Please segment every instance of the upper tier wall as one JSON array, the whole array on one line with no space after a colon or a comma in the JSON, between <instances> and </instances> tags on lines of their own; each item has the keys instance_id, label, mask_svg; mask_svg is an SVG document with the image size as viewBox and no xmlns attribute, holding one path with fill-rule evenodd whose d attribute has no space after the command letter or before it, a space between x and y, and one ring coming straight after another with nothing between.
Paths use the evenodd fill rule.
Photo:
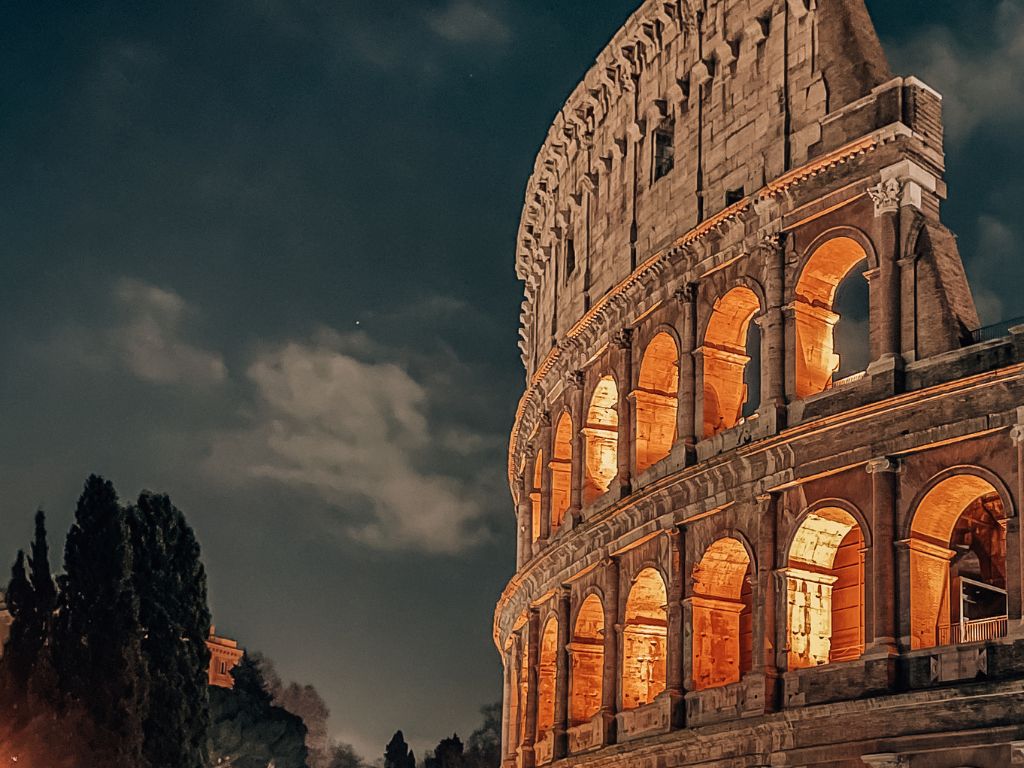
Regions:
<instances>
[{"instance_id":1,"label":"upper tier wall","mask_svg":"<svg viewBox=\"0 0 1024 768\"><path fill-rule=\"evenodd\" d=\"M740 198L857 136L823 128L824 119L866 95L892 75L862 0L647 0L605 48L558 115L539 154L528 186L517 246L517 273L526 283L520 344L528 376L586 311L649 256Z\"/></svg>"}]
</instances>

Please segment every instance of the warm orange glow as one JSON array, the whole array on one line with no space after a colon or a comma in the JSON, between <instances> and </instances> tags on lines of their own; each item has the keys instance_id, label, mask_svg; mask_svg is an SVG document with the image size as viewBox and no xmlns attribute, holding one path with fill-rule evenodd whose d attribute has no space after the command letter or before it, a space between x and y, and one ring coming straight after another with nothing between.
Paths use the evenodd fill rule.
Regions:
<instances>
[{"instance_id":1,"label":"warm orange glow","mask_svg":"<svg viewBox=\"0 0 1024 768\"><path fill-rule=\"evenodd\" d=\"M530 495L531 503L532 537L532 541L536 542L540 539L542 531L542 521L541 516L542 505L541 501L543 482L543 452L538 452L534 465L532 477L532 487Z\"/></svg>"},{"instance_id":2,"label":"warm orange glow","mask_svg":"<svg viewBox=\"0 0 1024 768\"><path fill-rule=\"evenodd\" d=\"M571 648L572 659L571 680L570 717L573 725L580 725L589 721L598 714L602 703L604 650L604 610L600 598L591 594L581 606L574 630Z\"/></svg>"},{"instance_id":3,"label":"warm orange glow","mask_svg":"<svg viewBox=\"0 0 1024 768\"><path fill-rule=\"evenodd\" d=\"M218 637L215 633L215 628L211 626L210 633L206 643L210 653L210 661L208 669L208 679L209 685L230 689L234 687L234 679L231 674L232 670L239 664L244 655L244 650L239 647L237 642L228 638Z\"/></svg>"},{"instance_id":4,"label":"warm orange glow","mask_svg":"<svg viewBox=\"0 0 1024 768\"><path fill-rule=\"evenodd\" d=\"M622 693L622 709L629 710L652 703L666 688L667 614L667 594L664 581L657 570L648 567L638 575L631 588L627 602L623 632Z\"/></svg>"},{"instance_id":5,"label":"warm orange glow","mask_svg":"<svg viewBox=\"0 0 1024 768\"><path fill-rule=\"evenodd\" d=\"M640 370L637 389L634 393L636 414L636 471L642 472L668 456L676 439L676 420L678 407L679 355L675 340L667 333L660 333L649 344L644 354Z\"/></svg>"},{"instance_id":6,"label":"warm orange glow","mask_svg":"<svg viewBox=\"0 0 1024 768\"><path fill-rule=\"evenodd\" d=\"M987 481L975 475L964 474L951 477L937 484L922 499L914 515L909 545L911 584L911 646L915 649L995 637L1005 633L1005 595L1000 606L998 591L1006 589L1006 542L1005 511L997 490ZM960 612L963 579L990 587L981 591L986 598L967 607L976 613Z\"/></svg>"},{"instance_id":7,"label":"warm orange glow","mask_svg":"<svg viewBox=\"0 0 1024 768\"><path fill-rule=\"evenodd\" d=\"M558 423L555 433L551 465L551 522L552 534L560 526L571 503L572 454L573 450L573 429L571 416L567 413L563 413Z\"/></svg>"},{"instance_id":8,"label":"warm orange glow","mask_svg":"<svg viewBox=\"0 0 1024 768\"><path fill-rule=\"evenodd\" d=\"M717 301L708 325L702 350L704 371L704 437L710 437L734 426L741 420L748 397L748 390L744 380L745 369L750 360L746 350L747 336L751 321L760 308L760 303L753 291L745 287L736 287Z\"/></svg>"},{"instance_id":9,"label":"warm orange glow","mask_svg":"<svg viewBox=\"0 0 1024 768\"><path fill-rule=\"evenodd\" d=\"M693 636L693 674L696 691L739 682L743 673L749 670L751 637L750 627L751 603L749 585L750 559L741 541L727 537L716 542L708 549L694 573L694 596L691 601Z\"/></svg>"},{"instance_id":10,"label":"warm orange glow","mask_svg":"<svg viewBox=\"0 0 1024 768\"><path fill-rule=\"evenodd\" d=\"M617 474L618 426L618 391L614 380L611 376L601 379L594 391L588 412L586 425L584 429L586 450L586 482L584 492L584 501L592 502L607 492Z\"/></svg>"},{"instance_id":11,"label":"warm orange glow","mask_svg":"<svg viewBox=\"0 0 1024 768\"><path fill-rule=\"evenodd\" d=\"M796 363L796 393L798 397L807 397L824 391L831 385L834 375L840 368L840 357L835 351L834 329L839 317L833 310L837 289L853 269L867 258L864 248L852 238L838 237L828 241L816 250L806 264L796 287L796 299L793 305L797 340Z\"/></svg>"},{"instance_id":12,"label":"warm orange glow","mask_svg":"<svg viewBox=\"0 0 1024 768\"><path fill-rule=\"evenodd\" d=\"M789 642L789 669L817 666L837 661L858 658L863 652L863 596L864 586L862 549L863 535L857 522L847 511L837 508L823 508L808 515L795 534L790 550L786 575Z\"/></svg>"},{"instance_id":13,"label":"warm orange glow","mask_svg":"<svg viewBox=\"0 0 1024 768\"><path fill-rule=\"evenodd\" d=\"M558 621L552 616L545 625L541 638L538 675L537 732L538 740L542 739L545 734L552 730L554 725L557 670Z\"/></svg>"}]
</instances>

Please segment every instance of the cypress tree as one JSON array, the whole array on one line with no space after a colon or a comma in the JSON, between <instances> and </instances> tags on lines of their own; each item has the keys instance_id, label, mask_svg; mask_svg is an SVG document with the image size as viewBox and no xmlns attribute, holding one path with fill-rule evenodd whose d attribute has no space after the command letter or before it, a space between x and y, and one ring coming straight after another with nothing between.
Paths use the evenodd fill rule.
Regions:
<instances>
[{"instance_id":1,"label":"cypress tree","mask_svg":"<svg viewBox=\"0 0 1024 768\"><path fill-rule=\"evenodd\" d=\"M143 493L129 515L133 553L133 584L139 599L139 617L143 632L142 649L150 709L144 723L144 755L150 768L202 768L206 763L209 722L208 678L209 652L205 642L210 628L205 571L201 562L199 545L185 518L166 495Z\"/></svg>"},{"instance_id":2,"label":"cypress tree","mask_svg":"<svg viewBox=\"0 0 1024 768\"><path fill-rule=\"evenodd\" d=\"M54 628L54 661L60 686L70 705L80 705L92 721L95 731L83 747L93 749L92 761L113 768L135 768L141 764L146 697L138 598L133 588L132 553L127 516L111 483L96 476L89 476L76 508L75 519L65 545L65 572L60 581L61 597Z\"/></svg>"},{"instance_id":3,"label":"cypress tree","mask_svg":"<svg viewBox=\"0 0 1024 768\"><path fill-rule=\"evenodd\" d=\"M33 631L34 635L33 639L39 649L43 648L49 637L51 624L57 605L57 592L50 566L48 540L46 528L46 516L42 510L38 510L35 517L35 532L29 559L30 580L35 598L34 602Z\"/></svg>"},{"instance_id":4,"label":"cypress tree","mask_svg":"<svg viewBox=\"0 0 1024 768\"><path fill-rule=\"evenodd\" d=\"M15 710L24 702L28 680L36 653L33 649L32 636L32 618L35 612L35 597L26 569L24 551L19 551L11 571L11 576L6 593L6 604L12 618L10 633L5 643L2 662L3 678L3 693L5 705Z\"/></svg>"}]
</instances>

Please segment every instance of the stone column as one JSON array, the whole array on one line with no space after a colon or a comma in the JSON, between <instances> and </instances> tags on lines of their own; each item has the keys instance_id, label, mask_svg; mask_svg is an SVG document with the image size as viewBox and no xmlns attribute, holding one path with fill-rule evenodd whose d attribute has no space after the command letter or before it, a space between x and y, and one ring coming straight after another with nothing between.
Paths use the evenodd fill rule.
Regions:
<instances>
[{"instance_id":1,"label":"stone column","mask_svg":"<svg viewBox=\"0 0 1024 768\"><path fill-rule=\"evenodd\" d=\"M1011 430L1010 435L1016 456L1017 472L1017 482L1014 490L1016 497L1013 501L1016 508L1016 515L1007 521L1007 590L1009 631L1013 633L1016 624L1016 634L1024 635L1024 608L1022 594L1024 590L1024 556L1020 520L1024 498L1024 424L1019 424ZM1024 417L1024 411L1020 415Z\"/></svg>"},{"instance_id":2,"label":"stone column","mask_svg":"<svg viewBox=\"0 0 1024 768\"><path fill-rule=\"evenodd\" d=\"M537 734L539 693L540 616L537 608L530 608L528 623L527 655L528 665L525 728L521 741L521 768L533 768L535 764L534 746Z\"/></svg>"},{"instance_id":3,"label":"stone column","mask_svg":"<svg viewBox=\"0 0 1024 768\"><path fill-rule=\"evenodd\" d=\"M619 497L624 498L632 492L632 457L633 449L632 400L628 395L632 388L632 345L633 333L631 329L624 329L615 336L614 341L617 353L618 403L618 475Z\"/></svg>"},{"instance_id":4,"label":"stone column","mask_svg":"<svg viewBox=\"0 0 1024 768\"><path fill-rule=\"evenodd\" d=\"M557 607L558 628L555 705L554 741L553 758L557 760L566 757L568 753L569 705L570 685L570 663L569 648L571 641L570 623L571 615L571 592L569 587L563 586L559 591Z\"/></svg>"},{"instance_id":5,"label":"stone column","mask_svg":"<svg viewBox=\"0 0 1024 768\"><path fill-rule=\"evenodd\" d=\"M618 645L619 627L619 588L620 570L618 560L611 558L604 563L604 663L602 681L602 702L601 713L603 724L605 745L614 744L616 740L615 725L615 716L618 711L618 684L619 652Z\"/></svg>"},{"instance_id":6,"label":"stone column","mask_svg":"<svg viewBox=\"0 0 1024 768\"><path fill-rule=\"evenodd\" d=\"M899 264L900 254L900 208L903 186L897 179L891 179L868 189L868 193L872 200L881 238L878 255L879 263L879 306L872 308L872 325L877 331L879 358L898 357L901 352L901 283Z\"/></svg>"},{"instance_id":7,"label":"stone column","mask_svg":"<svg viewBox=\"0 0 1024 768\"><path fill-rule=\"evenodd\" d=\"M685 677L683 627L684 576L686 568L684 533L678 528L674 528L669 532L670 570L670 583L668 587L668 604L667 608L668 628L666 669L667 674L666 691L670 698L672 714L671 718L672 728L682 728L685 724Z\"/></svg>"},{"instance_id":8,"label":"stone column","mask_svg":"<svg viewBox=\"0 0 1024 768\"><path fill-rule=\"evenodd\" d=\"M783 233L764 238L762 250L769 264L765 313L758 320L762 335L761 379L762 383L761 406L773 406L780 409L786 404L786 365L787 349L783 309L785 300L785 251L786 239Z\"/></svg>"},{"instance_id":9,"label":"stone column","mask_svg":"<svg viewBox=\"0 0 1024 768\"><path fill-rule=\"evenodd\" d=\"M571 473L571 487L570 508L567 515L573 529L582 521L583 498L582 491L584 484L586 440L583 431L587 415L584 394L585 376L582 371L575 371L568 375L566 382L566 390L570 393L573 424L574 428Z\"/></svg>"},{"instance_id":10,"label":"stone column","mask_svg":"<svg viewBox=\"0 0 1024 768\"><path fill-rule=\"evenodd\" d=\"M696 284L690 283L676 293L676 298L683 307L683 318L681 336L680 363L680 376L678 392L677 425L678 440L690 450L696 444L699 416L696 412L697 391L696 370L694 355L697 349L697 302L698 290Z\"/></svg>"},{"instance_id":11,"label":"stone column","mask_svg":"<svg viewBox=\"0 0 1024 768\"><path fill-rule=\"evenodd\" d=\"M529 461L527 461L527 469L517 479L519 496L517 514L517 571L521 570L528 563L532 556L532 505L530 497L530 488L527 479L529 468Z\"/></svg>"},{"instance_id":12,"label":"stone column","mask_svg":"<svg viewBox=\"0 0 1024 768\"><path fill-rule=\"evenodd\" d=\"M541 418L538 437L540 445L539 451L542 458L541 485L540 490L540 513L541 519L539 544L543 547L551 537L551 502L552 474L551 467L553 440L552 420L550 413L544 413Z\"/></svg>"},{"instance_id":13,"label":"stone column","mask_svg":"<svg viewBox=\"0 0 1024 768\"><path fill-rule=\"evenodd\" d=\"M501 745L502 765L507 765L511 742L510 726L511 722L511 701L513 681L511 673L513 663L511 651L507 650L502 654L503 668L503 688L501 734Z\"/></svg>"},{"instance_id":14,"label":"stone column","mask_svg":"<svg viewBox=\"0 0 1024 768\"><path fill-rule=\"evenodd\" d=\"M751 674L763 674L765 695L765 711L774 711L778 705L778 690L779 669L776 654L779 633L778 628L778 585L775 578L778 519L781 501L777 494L764 494L756 498L759 523L759 533L756 554L758 560L757 571L753 576L751 600L753 605L752 660ZM781 623L785 624L785 613Z\"/></svg>"},{"instance_id":15,"label":"stone column","mask_svg":"<svg viewBox=\"0 0 1024 768\"><path fill-rule=\"evenodd\" d=\"M865 606L866 623L872 619L873 627L865 626L866 652L872 656L889 656L897 653L898 622L896 605L899 599L909 600L909 595L902 595L897 586L896 556L899 477L900 467L897 461L889 458L880 458L868 462L866 470L870 477L872 489L871 545L871 585L870 596L865 589L865 598L870 604Z\"/></svg>"}]
</instances>

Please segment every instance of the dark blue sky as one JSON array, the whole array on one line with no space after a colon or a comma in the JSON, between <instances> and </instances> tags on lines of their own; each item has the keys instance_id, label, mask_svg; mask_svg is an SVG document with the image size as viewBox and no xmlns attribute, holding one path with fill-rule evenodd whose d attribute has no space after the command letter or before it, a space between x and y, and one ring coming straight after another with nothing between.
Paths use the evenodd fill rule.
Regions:
<instances>
[{"instance_id":1,"label":"dark blue sky","mask_svg":"<svg viewBox=\"0 0 1024 768\"><path fill-rule=\"evenodd\" d=\"M62 538L81 482L89 472L104 472L128 498L143 488L167 491L187 511L204 544L217 622L223 631L275 658L284 676L316 684L332 707L334 733L375 758L394 729L402 727L418 749L477 723L476 709L500 696L500 672L489 634L493 603L514 565L513 517L503 473L507 433L523 379L516 347L520 289L513 272L513 244L525 182L551 118L598 51L638 3L634 0L381 0L371 3L300 0L218 0L134 3L5 2L0 37L0 273L0 560L27 541L33 509L44 505ZM1024 126L1024 4L1018 0L868 2L897 72L917 74L948 96L950 197L945 219L957 232L986 322L1023 314L1020 203L1024 171L1018 139Z\"/></svg>"}]
</instances>

